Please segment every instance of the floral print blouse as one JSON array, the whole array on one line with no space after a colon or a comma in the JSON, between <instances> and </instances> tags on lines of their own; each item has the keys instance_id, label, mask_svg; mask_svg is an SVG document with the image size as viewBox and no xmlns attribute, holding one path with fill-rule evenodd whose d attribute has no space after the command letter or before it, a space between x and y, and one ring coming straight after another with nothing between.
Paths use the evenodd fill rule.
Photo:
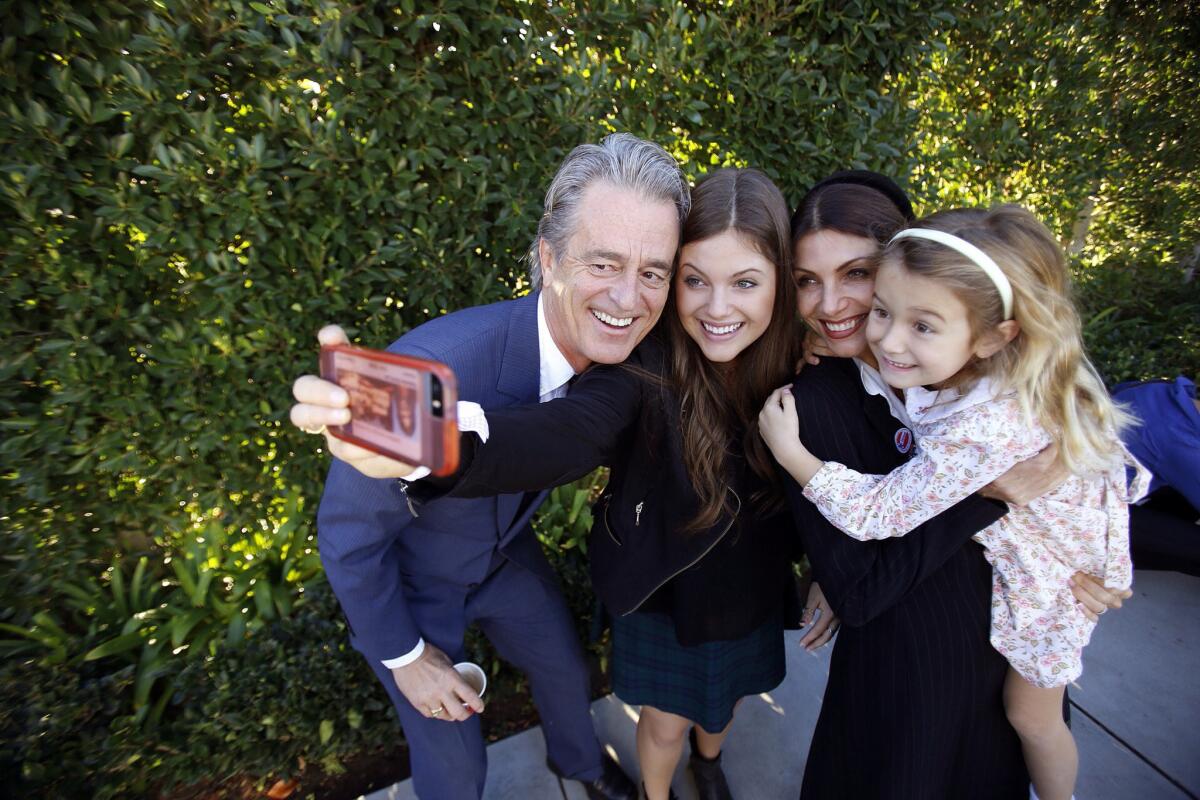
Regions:
<instances>
[{"instance_id":1,"label":"floral print blouse","mask_svg":"<svg viewBox=\"0 0 1200 800\"><path fill-rule=\"evenodd\" d=\"M1053 490L1024 506L1013 505L1003 518L972 537L983 545L994 572L990 641L1018 673L1037 687L1066 685L1081 674L1081 653L1094 627L1075 602L1067 580L1078 570L1097 576L1108 586L1128 588L1133 580L1129 551L1127 503L1144 495L1148 474L1124 449L1125 457L1100 475L1073 475ZM853 537L864 540L901 536L995 480L1015 464L1032 457L1052 442L1049 434L1036 422L1025 417L1014 395L995 396L992 384L984 379L963 395L917 388L906 391L905 404L916 438L915 457L886 476L864 475L835 462L827 462L805 487L804 493L830 522ZM1135 468L1135 481L1127 487L1126 465Z\"/></svg>"}]
</instances>

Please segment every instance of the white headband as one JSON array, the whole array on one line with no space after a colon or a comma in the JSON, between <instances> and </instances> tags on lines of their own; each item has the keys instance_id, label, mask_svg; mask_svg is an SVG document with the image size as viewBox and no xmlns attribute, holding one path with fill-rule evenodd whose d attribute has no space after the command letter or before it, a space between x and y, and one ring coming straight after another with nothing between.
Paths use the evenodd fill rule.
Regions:
<instances>
[{"instance_id":1,"label":"white headband","mask_svg":"<svg viewBox=\"0 0 1200 800\"><path fill-rule=\"evenodd\" d=\"M1003 272L993 259L976 246L961 238L941 231L924 228L911 228L900 231L893 236L890 243L907 238L918 238L937 242L958 252L970 260L987 274L1001 296L1005 321L1012 318L1013 297L1011 284Z\"/></svg>"}]
</instances>

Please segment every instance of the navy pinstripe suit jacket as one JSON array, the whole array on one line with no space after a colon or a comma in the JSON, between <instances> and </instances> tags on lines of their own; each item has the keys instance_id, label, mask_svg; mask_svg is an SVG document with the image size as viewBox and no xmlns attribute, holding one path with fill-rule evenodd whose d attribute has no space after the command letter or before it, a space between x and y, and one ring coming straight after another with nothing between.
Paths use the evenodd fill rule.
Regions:
<instances>
[{"instance_id":1,"label":"navy pinstripe suit jacket","mask_svg":"<svg viewBox=\"0 0 1200 800\"><path fill-rule=\"evenodd\" d=\"M1005 715L1001 695L1008 664L990 645L991 568L971 536L1003 515L1004 505L973 496L901 537L861 543L831 526L802 494L798 485L789 481L789 497L814 573L831 605L844 620L831 660L829 681L811 747L801 794L803 798L861 800L928 798L1027 798L1028 779L1018 740ZM815 455L873 475L889 472L910 457L896 446L900 423L891 417L885 399L865 393L856 364L846 359L823 358L819 366L805 367L793 385L802 439Z\"/></svg>"},{"instance_id":2,"label":"navy pinstripe suit jacket","mask_svg":"<svg viewBox=\"0 0 1200 800\"><path fill-rule=\"evenodd\" d=\"M354 646L370 659L392 659L411 651L421 635L409 611L404 581L417 579L425 586L444 586L448 594L463 594L482 580L496 563L497 552L553 582L554 577L528 524L545 493L527 499L521 493L474 499L442 498L423 504L414 518L399 481L368 478L335 458L330 470L318 515L318 540L323 566L350 625ZM477 402L485 409L538 401L540 364L537 325L537 292L519 299L467 309L434 319L407 333L389 347L388 351L442 361L452 368L457 378L459 399Z\"/></svg>"}]
</instances>

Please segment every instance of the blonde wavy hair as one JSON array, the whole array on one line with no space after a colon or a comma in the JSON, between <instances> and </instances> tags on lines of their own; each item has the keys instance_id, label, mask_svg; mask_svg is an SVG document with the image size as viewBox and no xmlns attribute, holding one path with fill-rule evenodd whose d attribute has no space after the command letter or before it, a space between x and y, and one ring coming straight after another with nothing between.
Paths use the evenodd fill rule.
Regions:
<instances>
[{"instance_id":1,"label":"blonde wavy hair","mask_svg":"<svg viewBox=\"0 0 1200 800\"><path fill-rule=\"evenodd\" d=\"M1076 475L1106 470L1123 456L1117 433L1133 419L1113 402L1085 352L1079 315L1073 302L1071 281L1064 253L1049 230L1028 211L1012 204L989 209L959 209L940 212L913 223L912 227L939 230L964 239L988 254L1006 275L1013 289L1013 319L1019 324L1018 334L994 355L968 363L951 382L962 390L987 376L1000 391L1014 391L1029 421L1038 420L1059 446L1059 460ZM929 240L905 239L888 244L880 259L895 260L910 272L936 281L953 291L969 310L972 335L976 342L1005 321L999 292L984 271L955 250Z\"/></svg>"}]
</instances>

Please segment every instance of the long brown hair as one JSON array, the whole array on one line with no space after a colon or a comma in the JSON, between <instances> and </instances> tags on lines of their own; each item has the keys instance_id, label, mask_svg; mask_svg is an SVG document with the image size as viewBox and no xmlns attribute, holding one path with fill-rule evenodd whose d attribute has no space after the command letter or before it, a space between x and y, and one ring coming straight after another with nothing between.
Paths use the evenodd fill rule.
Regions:
<instances>
[{"instance_id":1,"label":"long brown hair","mask_svg":"<svg viewBox=\"0 0 1200 800\"><path fill-rule=\"evenodd\" d=\"M669 303L666 313L672 355L671 378L680 399L684 462L693 487L700 500L700 509L684 530L699 531L712 527L723 514L736 515L728 496L727 463L738 431L748 466L771 487L751 498L763 513L779 507L783 498L773 459L757 431L757 414L770 393L791 379L799 353L795 289L791 274L792 259L787 205L781 192L765 174L753 169L722 169L699 183L692 193L692 209L684 225L681 246L733 231L775 266L776 287L770 323L760 337L723 368L710 362L683 328L675 303Z\"/></svg>"}]
</instances>

